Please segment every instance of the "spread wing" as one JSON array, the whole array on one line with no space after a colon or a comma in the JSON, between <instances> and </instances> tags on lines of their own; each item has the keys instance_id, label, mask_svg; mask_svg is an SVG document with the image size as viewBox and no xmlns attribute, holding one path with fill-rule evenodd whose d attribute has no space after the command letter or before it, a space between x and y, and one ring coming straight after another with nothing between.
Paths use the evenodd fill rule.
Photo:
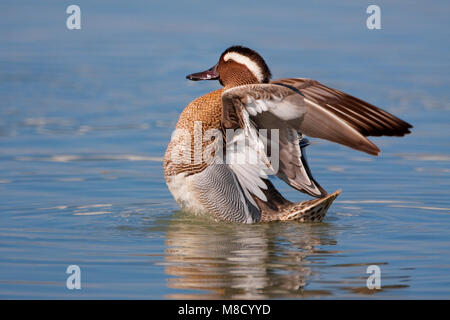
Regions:
<instances>
[{"instance_id":1,"label":"spread wing","mask_svg":"<svg viewBox=\"0 0 450 320\"><path fill-rule=\"evenodd\" d=\"M364 136L403 136L411 132L408 130L413 127L410 124L379 108L369 103L338 90L326 86L314 80L302 78L292 78L288 79L281 79L273 81L272 83L284 86L296 91L303 96L307 103L311 105L317 104L319 108L332 114L340 121L344 121Z\"/></svg>"},{"instance_id":2,"label":"spread wing","mask_svg":"<svg viewBox=\"0 0 450 320\"><path fill-rule=\"evenodd\" d=\"M369 135L392 135L401 136L409 132L409 124L382 110L365 102L337 90L329 88L316 81L305 79L281 79L268 84L256 84L240 86L225 90L222 95L223 113L222 125L226 129L243 129L243 135L241 139L248 139L250 145L258 146L257 155L263 158L259 165L259 170L270 170L289 185L301 191L306 192L314 196L321 196L327 193L313 180L300 143L303 138L302 134L335 142L374 155L379 153L379 148L365 137ZM264 137L258 136L255 131L268 128L267 132L273 132L269 129L278 129L279 165L272 163L267 167L268 156L267 151L272 150L273 136ZM245 171L245 166L241 166L237 177L244 190L248 190L263 183L264 176ZM261 148L261 144L267 144L266 149Z\"/></svg>"}]
</instances>

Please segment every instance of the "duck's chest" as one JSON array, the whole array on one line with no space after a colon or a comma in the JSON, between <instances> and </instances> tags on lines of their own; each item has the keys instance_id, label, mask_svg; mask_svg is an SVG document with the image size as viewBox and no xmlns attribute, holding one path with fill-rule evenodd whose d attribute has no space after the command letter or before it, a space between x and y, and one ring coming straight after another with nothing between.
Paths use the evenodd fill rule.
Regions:
<instances>
[{"instance_id":1,"label":"duck's chest","mask_svg":"<svg viewBox=\"0 0 450 320\"><path fill-rule=\"evenodd\" d=\"M183 129L193 133L195 128L201 123L203 133L210 129L216 129L220 128L222 116L222 103L221 96L223 89L221 89L209 93L194 100L183 110L176 125L176 129Z\"/></svg>"},{"instance_id":2,"label":"duck's chest","mask_svg":"<svg viewBox=\"0 0 450 320\"><path fill-rule=\"evenodd\" d=\"M180 173L193 174L200 172L209 164L205 156L212 153L208 151L214 141L213 136L221 134L222 108L222 103L221 96L223 89L220 89L207 94L192 101L182 112L177 123L170 142L167 148L164 159L164 172L165 176L173 176Z\"/></svg>"}]
</instances>

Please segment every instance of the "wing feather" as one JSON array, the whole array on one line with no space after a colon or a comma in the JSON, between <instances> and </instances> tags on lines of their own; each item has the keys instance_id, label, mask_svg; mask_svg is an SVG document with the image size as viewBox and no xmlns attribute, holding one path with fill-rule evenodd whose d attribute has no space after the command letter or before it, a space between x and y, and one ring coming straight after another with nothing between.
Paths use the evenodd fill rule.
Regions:
<instances>
[{"instance_id":1,"label":"wing feather","mask_svg":"<svg viewBox=\"0 0 450 320\"><path fill-rule=\"evenodd\" d=\"M263 176L260 172L268 169L268 156L266 152L270 149L271 139L260 138L255 132L259 129L279 129L279 168L271 167L272 172L291 186L314 196L323 196L327 192L313 179L304 154L304 147L299 146L304 134L342 144L376 156L381 151L366 136L402 136L410 132L411 125L387 112L366 102L338 90L330 88L314 80L299 78L296 79L280 79L267 84L254 84L235 87L225 90L222 94L223 115L222 122L224 129L244 128L244 134L240 139L247 139L250 144L254 146L249 149L261 160L252 171L247 165L235 166L233 170L246 191L260 198L265 185ZM260 146L265 143L265 149Z\"/></svg>"},{"instance_id":2,"label":"wing feather","mask_svg":"<svg viewBox=\"0 0 450 320\"><path fill-rule=\"evenodd\" d=\"M365 136L380 136L384 135L391 136L403 136L409 133L412 126L408 123L381 109L367 102L350 95L344 92L326 86L314 80L302 78L291 78L289 79L281 79L273 81L272 83L291 87L300 91L302 95L312 100L322 107L335 114Z\"/></svg>"}]
</instances>

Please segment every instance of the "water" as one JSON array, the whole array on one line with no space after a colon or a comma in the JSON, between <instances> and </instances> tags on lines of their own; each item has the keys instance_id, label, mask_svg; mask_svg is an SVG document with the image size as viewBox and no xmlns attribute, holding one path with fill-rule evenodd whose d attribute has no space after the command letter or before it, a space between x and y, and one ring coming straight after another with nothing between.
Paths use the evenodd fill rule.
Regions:
<instances>
[{"instance_id":1,"label":"water","mask_svg":"<svg viewBox=\"0 0 450 320\"><path fill-rule=\"evenodd\" d=\"M365 26L367 2L334 3L330 1L266 3L247 1L176 3L151 3L147 1L77 1L82 11L82 31L68 31L65 26L67 2L55 1L1 1L0 12L0 298L377 298L450 298L450 168L449 137L450 103L449 22L450 6L444 1L377 2L382 11L382 30L369 31ZM212 66L226 46L242 43L258 50L266 59L275 77L301 76L314 78L385 108L414 125L413 134L403 138L374 138L383 153L376 158L327 142L314 140L308 151L313 174L328 191L343 190L322 224L275 223L248 226L217 222L180 212L164 184L161 159L179 113L190 100L220 86L215 82L188 82L183 76ZM82 271L82 290L66 289L66 267L75 263ZM380 266L382 291L367 290L368 265ZM309 198L280 183L274 182L291 201Z\"/></svg>"}]
</instances>

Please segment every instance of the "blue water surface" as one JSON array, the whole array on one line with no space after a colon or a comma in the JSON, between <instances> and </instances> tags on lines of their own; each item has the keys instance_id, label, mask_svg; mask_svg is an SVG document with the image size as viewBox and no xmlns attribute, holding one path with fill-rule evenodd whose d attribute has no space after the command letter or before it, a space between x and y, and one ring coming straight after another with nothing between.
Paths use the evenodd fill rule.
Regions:
<instances>
[{"instance_id":1,"label":"blue water surface","mask_svg":"<svg viewBox=\"0 0 450 320\"><path fill-rule=\"evenodd\" d=\"M94 299L264 298L450 299L450 60L450 6L448 1L376 1L381 8L382 30L369 30L366 26L366 1L226 1L76 1L81 8L82 30L67 30L66 23L68 1L3 0L0 4L0 298L39 299ZM189 101L221 86L216 82L189 82L184 75L211 67L225 48L238 43L254 48L264 56L275 77L309 77L378 105L415 125L412 134L402 138L373 138L383 152L377 158L329 142L312 139L308 156L314 176L328 191L343 190L322 223L308 224L292 223L245 225L216 222L179 211L163 180L162 157L179 114ZM67 266L78 265L81 270L81 290L66 289ZM369 265L378 265L381 270L381 290L369 290L366 286ZM275 180L276 186L291 200L302 201L308 197Z\"/></svg>"}]
</instances>

